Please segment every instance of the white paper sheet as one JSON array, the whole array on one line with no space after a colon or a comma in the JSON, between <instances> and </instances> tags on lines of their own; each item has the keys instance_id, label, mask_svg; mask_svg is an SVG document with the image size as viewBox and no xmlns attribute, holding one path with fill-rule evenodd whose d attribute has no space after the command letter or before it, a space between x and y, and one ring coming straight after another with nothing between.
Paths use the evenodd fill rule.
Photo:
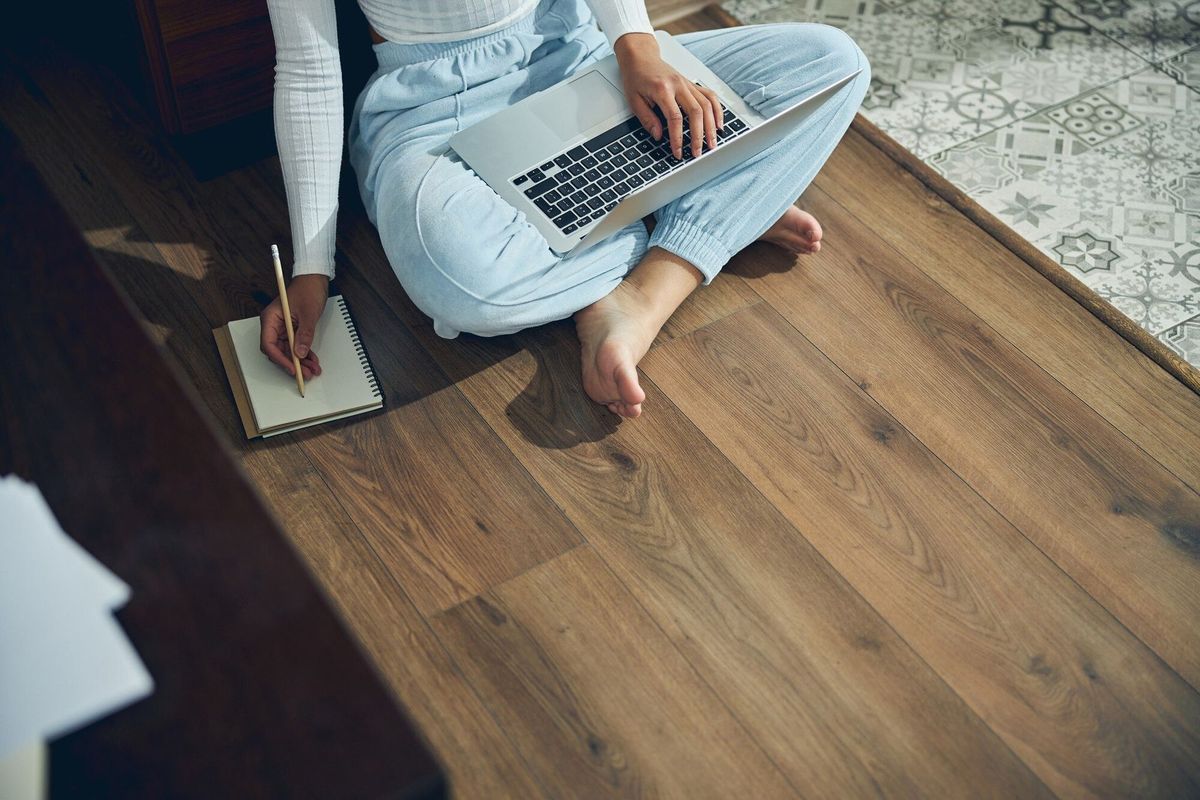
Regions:
<instances>
[{"instance_id":1,"label":"white paper sheet","mask_svg":"<svg viewBox=\"0 0 1200 800\"><path fill-rule=\"evenodd\" d=\"M36 487L10 476L0 481L0 758L33 741L63 735L152 692L153 681L111 613L127 601L131 589L64 534Z\"/></svg>"}]
</instances>

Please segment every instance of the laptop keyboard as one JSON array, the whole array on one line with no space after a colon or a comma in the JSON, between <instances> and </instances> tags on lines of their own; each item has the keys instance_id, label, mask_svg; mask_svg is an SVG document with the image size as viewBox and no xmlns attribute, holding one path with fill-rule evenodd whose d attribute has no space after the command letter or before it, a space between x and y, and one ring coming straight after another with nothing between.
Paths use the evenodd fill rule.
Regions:
<instances>
[{"instance_id":1,"label":"laptop keyboard","mask_svg":"<svg viewBox=\"0 0 1200 800\"><path fill-rule=\"evenodd\" d=\"M691 139L686 117L683 124L683 160L675 160L665 134L662 141L655 141L637 119L633 117L536 167L511 178L513 185L519 188L558 229L566 235L599 221L625 197L695 159L690 150ZM718 145L749 130L749 126L728 109L724 109L724 128L717 132Z\"/></svg>"}]
</instances>

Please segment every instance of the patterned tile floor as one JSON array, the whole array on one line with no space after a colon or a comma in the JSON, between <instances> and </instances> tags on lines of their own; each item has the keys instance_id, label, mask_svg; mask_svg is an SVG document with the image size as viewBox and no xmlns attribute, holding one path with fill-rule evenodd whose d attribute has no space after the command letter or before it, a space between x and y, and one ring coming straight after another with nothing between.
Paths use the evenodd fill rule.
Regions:
<instances>
[{"instance_id":1,"label":"patterned tile floor","mask_svg":"<svg viewBox=\"0 0 1200 800\"><path fill-rule=\"evenodd\" d=\"M859 43L872 63L873 83L862 109L865 115L1192 364L1200 367L1200 0L724 0L725 9L746 24L777 21L823 22L843 28Z\"/></svg>"}]
</instances>

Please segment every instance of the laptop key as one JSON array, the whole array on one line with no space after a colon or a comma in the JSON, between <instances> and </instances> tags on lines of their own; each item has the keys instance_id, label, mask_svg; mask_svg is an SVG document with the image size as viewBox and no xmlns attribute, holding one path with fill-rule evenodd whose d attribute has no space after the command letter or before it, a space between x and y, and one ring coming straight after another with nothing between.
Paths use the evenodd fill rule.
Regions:
<instances>
[{"instance_id":1,"label":"laptop key","mask_svg":"<svg viewBox=\"0 0 1200 800\"><path fill-rule=\"evenodd\" d=\"M555 203L560 199L562 195L556 190L551 190L541 198L551 203Z\"/></svg>"},{"instance_id":2,"label":"laptop key","mask_svg":"<svg viewBox=\"0 0 1200 800\"><path fill-rule=\"evenodd\" d=\"M569 167L568 171L573 175L577 176L583 173L585 169L580 163L574 163Z\"/></svg>"},{"instance_id":3,"label":"laptop key","mask_svg":"<svg viewBox=\"0 0 1200 800\"><path fill-rule=\"evenodd\" d=\"M620 181L626 178L628 173L625 169L621 168L611 173L611 178L615 181Z\"/></svg>"},{"instance_id":4,"label":"laptop key","mask_svg":"<svg viewBox=\"0 0 1200 800\"><path fill-rule=\"evenodd\" d=\"M570 199L577 204L583 202L587 197L582 191L578 191L571 195L570 194Z\"/></svg>"},{"instance_id":5,"label":"laptop key","mask_svg":"<svg viewBox=\"0 0 1200 800\"><path fill-rule=\"evenodd\" d=\"M571 212L567 212L554 219L553 222L557 227L562 228L567 225L576 221L578 218L577 214Z\"/></svg>"},{"instance_id":6,"label":"laptop key","mask_svg":"<svg viewBox=\"0 0 1200 800\"><path fill-rule=\"evenodd\" d=\"M556 187L556 180L552 179L547 179L535 184L529 188L525 190L524 194L531 199L536 198Z\"/></svg>"},{"instance_id":7,"label":"laptop key","mask_svg":"<svg viewBox=\"0 0 1200 800\"><path fill-rule=\"evenodd\" d=\"M548 161L540 166L539 169L543 171L543 172L553 167L554 165L552 161Z\"/></svg>"},{"instance_id":8,"label":"laptop key","mask_svg":"<svg viewBox=\"0 0 1200 800\"><path fill-rule=\"evenodd\" d=\"M605 189L611 188L614 184L614 180L610 177L606 176L602 176L597 182L597 184L600 188Z\"/></svg>"},{"instance_id":9,"label":"laptop key","mask_svg":"<svg viewBox=\"0 0 1200 800\"><path fill-rule=\"evenodd\" d=\"M585 172L582 177L586 178L589 181L595 181L599 179L600 175L599 171L595 169L592 169Z\"/></svg>"},{"instance_id":10,"label":"laptop key","mask_svg":"<svg viewBox=\"0 0 1200 800\"><path fill-rule=\"evenodd\" d=\"M736 119L730 123L730 127L736 132L740 132L746 129L746 125L741 119Z\"/></svg>"},{"instance_id":11,"label":"laptop key","mask_svg":"<svg viewBox=\"0 0 1200 800\"><path fill-rule=\"evenodd\" d=\"M586 141L583 146L586 150L599 155L598 151L610 145L639 126L637 118L631 118Z\"/></svg>"},{"instance_id":12,"label":"laptop key","mask_svg":"<svg viewBox=\"0 0 1200 800\"><path fill-rule=\"evenodd\" d=\"M599 164L598 170L600 173L605 174L612 172L615 168L613 164L610 161L606 161Z\"/></svg>"},{"instance_id":13,"label":"laptop key","mask_svg":"<svg viewBox=\"0 0 1200 800\"><path fill-rule=\"evenodd\" d=\"M670 170L670 166L666 163L659 161L654 164L653 167L654 172L658 174L664 174Z\"/></svg>"},{"instance_id":14,"label":"laptop key","mask_svg":"<svg viewBox=\"0 0 1200 800\"><path fill-rule=\"evenodd\" d=\"M634 188L640 187L646 182L640 177L636 175L633 175L628 178L626 182L630 186Z\"/></svg>"},{"instance_id":15,"label":"laptop key","mask_svg":"<svg viewBox=\"0 0 1200 800\"><path fill-rule=\"evenodd\" d=\"M617 155L612 158L610 163L611 163L616 167L620 167L627 163L628 159L621 155Z\"/></svg>"},{"instance_id":16,"label":"laptop key","mask_svg":"<svg viewBox=\"0 0 1200 800\"><path fill-rule=\"evenodd\" d=\"M571 180L572 176L568 170L562 170L554 176L552 179L557 181L560 185L565 184Z\"/></svg>"},{"instance_id":17,"label":"laptop key","mask_svg":"<svg viewBox=\"0 0 1200 800\"><path fill-rule=\"evenodd\" d=\"M637 159L635 163L641 167L647 167L653 163L653 158L648 155L643 155Z\"/></svg>"},{"instance_id":18,"label":"laptop key","mask_svg":"<svg viewBox=\"0 0 1200 800\"><path fill-rule=\"evenodd\" d=\"M606 213L610 211L617 206L617 202L612 202L604 207L603 212Z\"/></svg>"},{"instance_id":19,"label":"laptop key","mask_svg":"<svg viewBox=\"0 0 1200 800\"><path fill-rule=\"evenodd\" d=\"M627 194L632 191L632 190L629 184L623 181L621 183L617 184L614 188L618 195L623 196Z\"/></svg>"},{"instance_id":20,"label":"laptop key","mask_svg":"<svg viewBox=\"0 0 1200 800\"><path fill-rule=\"evenodd\" d=\"M536 206L544 213L552 218L558 215L559 211L554 202L547 199L543 196L534 201Z\"/></svg>"},{"instance_id":21,"label":"laptop key","mask_svg":"<svg viewBox=\"0 0 1200 800\"><path fill-rule=\"evenodd\" d=\"M588 183L587 179L581 175L572 179L570 185L572 187L575 189L580 189Z\"/></svg>"},{"instance_id":22,"label":"laptop key","mask_svg":"<svg viewBox=\"0 0 1200 800\"><path fill-rule=\"evenodd\" d=\"M635 139L633 135L629 135L620 139L619 142L622 146L627 148L635 145L637 140ZM636 122L636 118L634 121Z\"/></svg>"},{"instance_id":23,"label":"laptop key","mask_svg":"<svg viewBox=\"0 0 1200 800\"><path fill-rule=\"evenodd\" d=\"M652 168L648 167L640 173L638 177L647 182L654 179L656 175L655 171Z\"/></svg>"},{"instance_id":24,"label":"laptop key","mask_svg":"<svg viewBox=\"0 0 1200 800\"><path fill-rule=\"evenodd\" d=\"M590 169L596 167L599 163L597 159L593 156L590 155L584 158L583 158L581 162L584 167Z\"/></svg>"},{"instance_id":25,"label":"laptop key","mask_svg":"<svg viewBox=\"0 0 1200 800\"><path fill-rule=\"evenodd\" d=\"M575 224L571 224L561 229L564 234L570 234L578 228Z\"/></svg>"},{"instance_id":26,"label":"laptop key","mask_svg":"<svg viewBox=\"0 0 1200 800\"><path fill-rule=\"evenodd\" d=\"M527 182L528 180L527 176L521 175L512 179L513 184L519 186Z\"/></svg>"},{"instance_id":27,"label":"laptop key","mask_svg":"<svg viewBox=\"0 0 1200 800\"><path fill-rule=\"evenodd\" d=\"M604 205L604 201L598 197L594 197L589 200L587 204L591 209L595 210L599 209Z\"/></svg>"},{"instance_id":28,"label":"laptop key","mask_svg":"<svg viewBox=\"0 0 1200 800\"><path fill-rule=\"evenodd\" d=\"M543 172L539 169L534 169L527 173L526 176L530 181L537 182L544 180L545 176Z\"/></svg>"},{"instance_id":29,"label":"laptop key","mask_svg":"<svg viewBox=\"0 0 1200 800\"><path fill-rule=\"evenodd\" d=\"M597 184L590 184L583 190L585 194L589 197L593 197L601 192L601 187Z\"/></svg>"},{"instance_id":30,"label":"laptop key","mask_svg":"<svg viewBox=\"0 0 1200 800\"><path fill-rule=\"evenodd\" d=\"M578 161L587 156L588 154L587 150L582 146L578 146L567 151L566 155L570 157L574 161Z\"/></svg>"},{"instance_id":31,"label":"laptop key","mask_svg":"<svg viewBox=\"0 0 1200 800\"><path fill-rule=\"evenodd\" d=\"M615 192L611 189L606 189L600 193L600 198L606 202L611 202L615 200L617 196Z\"/></svg>"},{"instance_id":32,"label":"laptop key","mask_svg":"<svg viewBox=\"0 0 1200 800\"><path fill-rule=\"evenodd\" d=\"M554 159L554 164L561 168L567 168L571 162L571 158L565 154L561 155Z\"/></svg>"},{"instance_id":33,"label":"laptop key","mask_svg":"<svg viewBox=\"0 0 1200 800\"><path fill-rule=\"evenodd\" d=\"M655 146L655 142L651 141L642 141L637 144L637 148L640 152L644 153L648 153L652 151Z\"/></svg>"}]
</instances>

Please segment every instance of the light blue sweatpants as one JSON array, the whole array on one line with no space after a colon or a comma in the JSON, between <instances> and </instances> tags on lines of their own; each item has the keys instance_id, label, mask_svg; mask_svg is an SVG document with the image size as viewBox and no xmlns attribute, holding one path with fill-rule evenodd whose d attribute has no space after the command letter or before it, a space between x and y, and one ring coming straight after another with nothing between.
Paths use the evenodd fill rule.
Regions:
<instances>
[{"instance_id":1,"label":"light blue sweatpants","mask_svg":"<svg viewBox=\"0 0 1200 800\"><path fill-rule=\"evenodd\" d=\"M450 135L608 55L612 51L583 0L543 0L534 13L504 30L471 39L443 43L375 45L379 68L359 97L351 124L349 150L365 206L400 282L414 303L432 319L437 334L450 339L465 331L485 336L505 334L567 317L611 292L651 246L662 247L695 265L708 284L734 254L764 233L806 189L853 119L869 81L866 58L848 36L836 28L814 24L772 24L681 35L677 39L765 117L853 69L864 68L857 78L829 99L794 132L764 152L658 210L653 237L640 220L579 254L556 255L524 215L500 198L446 145Z\"/></svg>"}]
</instances>

